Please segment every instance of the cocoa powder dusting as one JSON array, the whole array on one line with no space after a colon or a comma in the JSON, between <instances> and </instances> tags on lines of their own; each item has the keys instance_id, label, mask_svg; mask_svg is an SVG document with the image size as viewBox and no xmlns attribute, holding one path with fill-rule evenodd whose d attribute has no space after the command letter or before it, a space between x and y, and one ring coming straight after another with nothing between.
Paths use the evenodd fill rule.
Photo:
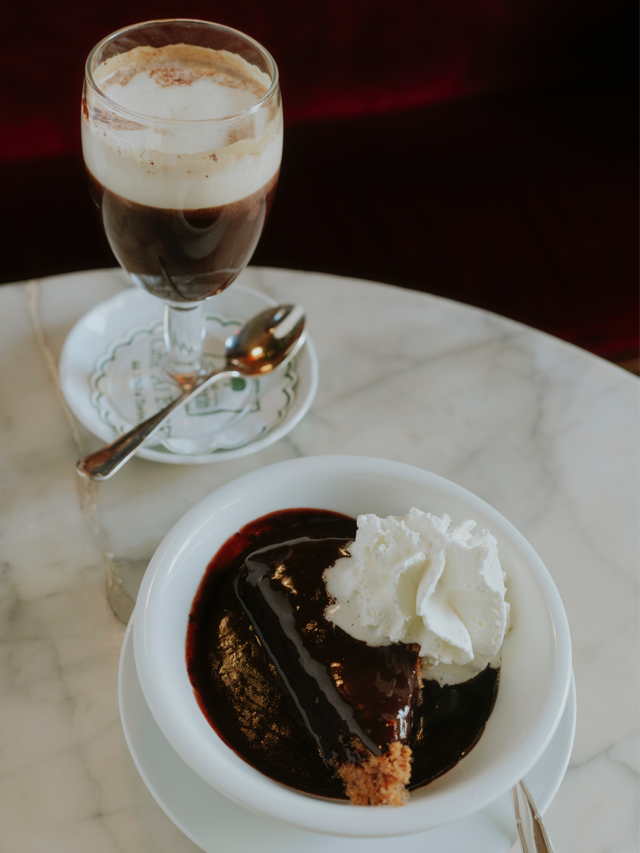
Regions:
<instances>
[{"instance_id":1,"label":"cocoa powder dusting","mask_svg":"<svg viewBox=\"0 0 640 853\"><path fill-rule=\"evenodd\" d=\"M148 77L154 80L161 87L166 88L176 86L189 86L201 76L190 71L174 67L162 67L153 69L148 72Z\"/></svg>"}]
</instances>

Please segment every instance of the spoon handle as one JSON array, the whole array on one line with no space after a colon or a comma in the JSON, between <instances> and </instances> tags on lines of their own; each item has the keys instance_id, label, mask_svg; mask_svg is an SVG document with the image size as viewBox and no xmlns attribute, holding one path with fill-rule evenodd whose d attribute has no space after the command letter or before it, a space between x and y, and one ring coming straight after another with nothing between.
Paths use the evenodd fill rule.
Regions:
<instances>
[{"instance_id":1,"label":"spoon handle","mask_svg":"<svg viewBox=\"0 0 640 853\"><path fill-rule=\"evenodd\" d=\"M514 806L517 826L523 851L523 853L554 853L552 846L542 819L525 782L521 780L513 789Z\"/></svg>"},{"instance_id":2,"label":"spoon handle","mask_svg":"<svg viewBox=\"0 0 640 853\"><path fill-rule=\"evenodd\" d=\"M164 408L139 424L112 443L78 461L76 471L85 478L98 481L108 479L121 468L140 446L169 416L176 409L184 405L213 382L223 378L239 376L239 372L232 370L223 370L208 375L201 381L189 387Z\"/></svg>"}]
</instances>

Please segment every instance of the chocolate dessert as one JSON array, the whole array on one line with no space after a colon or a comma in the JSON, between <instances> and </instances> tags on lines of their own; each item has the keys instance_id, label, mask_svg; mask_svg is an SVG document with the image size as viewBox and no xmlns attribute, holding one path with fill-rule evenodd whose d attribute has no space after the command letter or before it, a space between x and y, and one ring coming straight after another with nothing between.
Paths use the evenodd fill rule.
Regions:
<instances>
[{"instance_id":1,"label":"chocolate dessert","mask_svg":"<svg viewBox=\"0 0 640 853\"><path fill-rule=\"evenodd\" d=\"M323 614L326 604L321 571L346 554L350 540L342 538L313 539L302 537L255 551L246 558L244 568L234 577L233 586L263 647L267 652L317 744L324 761L344 782L347 795L353 802L375 804L402 804L410 775L410 749L406 746L420 683L419 648L400 646L372 647L355 640L340 629L323 624Z\"/></svg>"},{"instance_id":2,"label":"chocolate dessert","mask_svg":"<svg viewBox=\"0 0 640 853\"><path fill-rule=\"evenodd\" d=\"M470 681L450 688L420 681L420 660L416 646L396 645L373 647L357 640L326 620L324 613L330 601L322 577L324 570L347 552L356 532L356 520L324 510L303 509L278 512L254 521L228 540L211 561L193 604L187 633L187 666L196 697L207 719L225 742L250 764L275 780L308 793L331 798L348 798L356 804L402 804L409 789L424 785L454 765L478 740L493 706L497 689L497 670L488 669Z\"/></svg>"}]
</instances>

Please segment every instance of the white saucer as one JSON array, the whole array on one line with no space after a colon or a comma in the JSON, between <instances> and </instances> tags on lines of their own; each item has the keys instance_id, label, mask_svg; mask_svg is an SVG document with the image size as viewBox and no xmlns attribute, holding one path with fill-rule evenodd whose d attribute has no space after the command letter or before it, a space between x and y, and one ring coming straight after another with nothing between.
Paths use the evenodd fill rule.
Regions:
<instances>
[{"instance_id":1,"label":"white saucer","mask_svg":"<svg viewBox=\"0 0 640 853\"><path fill-rule=\"evenodd\" d=\"M94 434L108 443L167 403L173 394L158 363L164 352L163 333L163 302L140 289L125 290L94 308L76 323L65 341L59 367L61 387L67 403L77 418ZM313 344L308 336L299 354L286 365L261 378L229 380L215 384L173 415L138 453L144 459L181 464L200 464L230 459L256 452L277 441L291 430L307 412L317 390L318 366ZM236 284L205 303L207 331L205 350L213 361L223 365L224 340L249 318L275 303L272 299L245 286Z\"/></svg>"},{"instance_id":2,"label":"white saucer","mask_svg":"<svg viewBox=\"0 0 640 853\"><path fill-rule=\"evenodd\" d=\"M307 853L388 853L391 839L355 839L309 833L281 823L265 819L237 805L213 789L188 767L169 744L160 731L144 698L137 674L134 656L132 632L133 615L125 634L120 660L118 687L120 714L126 740L137 769L153 797L176 826L206 853L216 853L221 850L233 850L237 853L298 853L303 850ZM401 842L404 853L458 853L469 850L479 853L507 853L517 837L511 793L507 793L483 810L459 822L418 834L402 836ZM575 734L576 716L575 684L573 678L566 707L557 730L543 755L527 775L526 780L540 812L544 813L556 794L567 768Z\"/></svg>"}]
</instances>

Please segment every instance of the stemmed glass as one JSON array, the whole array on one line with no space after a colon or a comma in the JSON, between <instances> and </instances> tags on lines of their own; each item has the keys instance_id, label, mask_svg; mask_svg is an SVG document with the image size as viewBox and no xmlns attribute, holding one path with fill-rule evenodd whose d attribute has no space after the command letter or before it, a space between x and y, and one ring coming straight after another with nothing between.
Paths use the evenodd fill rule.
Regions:
<instances>
[{"instance_id":1,"label":"stemmed glass","mask_svg":"<svg viewBox=\"0 0 640 853\"><path fill-rule=\"evenodd\" d=\"M106 236L117 259L134 283L164 301L165 372L176 383L208 368L203 354L205 301L226 289L246 266L258 242L275 192L282 151L282 113L277 68L270 54L252 38L222 25L194 20L158 20L131 26L107 36L92 51L87 59L82 107L82 144L92 195L99 209Z\"/></svg>"}]
</instances>

